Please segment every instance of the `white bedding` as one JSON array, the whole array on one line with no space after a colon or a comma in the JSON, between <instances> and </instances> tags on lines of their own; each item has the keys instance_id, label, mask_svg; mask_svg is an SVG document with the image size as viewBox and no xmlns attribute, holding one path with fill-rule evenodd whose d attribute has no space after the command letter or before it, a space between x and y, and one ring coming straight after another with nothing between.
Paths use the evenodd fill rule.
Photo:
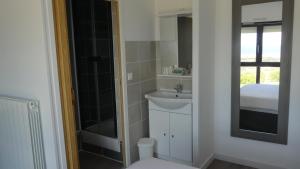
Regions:
<instances>
[{"instance_id":1,"label":"white bedding","mask_svg":"<svg viewBox=\"0 0 300 169\"><path fill-rule=\"evenodd\" d=\"M162 160L154 158L149 158L151 159L147 159L140 161L139 161L131 165L128 169L196 169L196 168L179 164L172 162Z\"/></svg>"},{"instance_id":2,"label":"white bedding","mask_svg":"<svg viewBox=\"0 0 300 169\"><path fill-rule=\"evenodd\" d=\"M247 85L242 87L241 90L240 105L241 109L251 110L258 111L262 111L266 113L269 113L278 114L278 105L279 89L279 85L256 84L255 84L250 84L252 85Z\"/></svg>"}]
</instances>

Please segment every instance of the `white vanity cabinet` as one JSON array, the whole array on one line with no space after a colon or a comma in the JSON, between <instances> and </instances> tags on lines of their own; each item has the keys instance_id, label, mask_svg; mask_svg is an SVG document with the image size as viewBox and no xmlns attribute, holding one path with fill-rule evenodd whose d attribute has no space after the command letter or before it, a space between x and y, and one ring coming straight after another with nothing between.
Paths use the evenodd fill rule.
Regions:
<instances>
[{"instance_id":1,"label":"white vanity cabinet","mask_svg":"<svg viewBox=\"0 0 300 169\"><path fill-rule=\"evenodd\" d=\"M171 109L163 108L154 103L149 99L149 115L150 133L150 137L156 139L155 147L154 151L158 158L162 158L168 160L176 161L184 163L192 163L192 104L186 104L185 106L175 109Z\"/></svg>"}]
</instances>

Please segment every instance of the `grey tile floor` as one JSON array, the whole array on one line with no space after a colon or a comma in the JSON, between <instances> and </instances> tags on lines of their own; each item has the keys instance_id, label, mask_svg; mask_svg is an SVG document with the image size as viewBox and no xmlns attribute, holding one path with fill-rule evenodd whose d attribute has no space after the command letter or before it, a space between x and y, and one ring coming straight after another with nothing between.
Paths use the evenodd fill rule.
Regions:
<instances>
[{"instance_id":1,"label":"grey tile floor","mask_svg":"<svg viewBox=\"0 0 300 169\"><path fill-rule=\"evenodd\" d=\"M95 155L87 152L82 151L79 153L80 163L80 169L122 169L123 167L124 166L120 163L109 159L104 158L100 156Z\"/></svg>"},{"instance_id":2,"label":"grey tile floor","mask_svg":"<svg viewBox=\"0 0 300 169\"><path fill-rule=\"evenodd\" d=\"M79 156L80 158L80 163L81 169L123 169L123 165L122 164L115 161L104 158L87 152L81 151ZM213 163L206 169L256 169L250 167L239 165L218 160L214 160Z\"/></svg>"},{"instance_id":3,"label":"grey tile floor","mask_svg":"<svg viewBox=\"0 0 300 169\"><path fill-rule=\"evenodd\" d=\"M213 163L206 169L256 169L254 168L240 165L227 162L219 160L214 160Z\"/></svg>"}]
</instances>

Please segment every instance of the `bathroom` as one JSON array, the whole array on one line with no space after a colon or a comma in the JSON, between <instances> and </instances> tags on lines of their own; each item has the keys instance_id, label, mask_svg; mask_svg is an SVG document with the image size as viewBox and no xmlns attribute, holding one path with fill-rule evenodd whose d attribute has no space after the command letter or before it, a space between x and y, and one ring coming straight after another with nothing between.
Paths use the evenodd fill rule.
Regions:
<instances>
[{"instance_id":1,"label":"bathroom","mask_svg":"<svg viewBox=\"0 0 300 169\"><path fill-rule=\"evenodd\" d=\"M83 128L79 132L78 140L81 150L98 154L106 158L111 158L126 166L136 162L143 158L140 152L143 146L138 143L145 138L153 142L154 157L190 166L208 167L214 158L214 142L214 124L215 98L215 78L216 64L214 47L216 35L212 28L215 24L213 11L214 5L203 1L205 8L194 9L192 4L198 4L193 1L177 1L173 3L169 1L150 0L141 2L141 1L119 1L119 19L113 13L117 11L108 11L113 14L109 16L111 24L109 28L111 41L110 47L112 55L109 64L114 67L110 73L114 74L112 84L114 91L105 96L95 96L95 100L112 96L113 104L117 111L113 111L108 128L98 119L98 123ZM103 55L97 51L103 52L100 46L96 46L103 29L97 35L97 25L99 21L95 20L95 36L94 42L94 55ZM104 81L96 77L91 84L101 85ZM251 12L247 14L247 8L241 8L244 16L253 17ZM118 28L120 32L120 43L118 44L115 36ZM103 65L93 65L88 68L94 67L91 71L97 71ZM97 17L97 1L90 1L96 4L92 9ZM247 136L232 133L232 136L243 138ZM120 23L119 28L114 27L117 19ZM259 139L263 136L253 135L252 139ZM78 118L82 118L83 111L79 108L80 112ZM83 47L89 44L85 42L77 46ZM217 158L226 161L226 156L221 156ZM77 79L80 93L80 84L83 80ZM89 61L100 62L95 57ZM261 130L268 131L268 126ZM139 5L139 9L135 9L135 5ZM281 11L279 7L273 11ZM266 123L278 122L273 120ZM82 98L79 93L77 99ZM106 131L108 135L100 132ZM206 23L200 22L201 18ZM245 121L241 121L242 127ZM92 86L89 90L96 88ZM109 4L109 1L102 1ZM231 96L236 96L234 92ZM281 20L276 18L272 20ZM233 91L237 88L233 87ZM78 126L82 125L82 121ZM105 144L108 140L109 144Z\"/></svg>"},{"instance_id":2,"label":"bathroom","mask_svg":"<svg viewBox=\"0 0 300 169\"><path fill-rule=\"evenodd\" d=\"M149 112L148 101L145 95L157 91L162 91L174 93L187 97L189 105L189 114L191 114L192 98L192 48L193 44L192 33L192 13L191 4L185 9L178 11L172 11L165 13L157 11L156 23L159 27L155 31L159 38L151 40L125 40L126 71L122 72L119 57L115 54L118 46L115 35L116 31L115 22L117 18L114 11L113 3L109 1L78 1L68 1L68 15L70 43L72 67L72 76L74 92L74 96L76 100L76 121L79 155L79 159L82 168L89 165L87 159L92 155L96 155L115 160L121 164L125 162L123 158L122 149L121 137L122 135L120 110L122 109L121 92L121 80L120 75L126 72L127 100L128 111L130 162L132 163L138 160L139 156L137 143L140 138L151 136L149 126L154 125L148 121L152 116ZM192 117L189 116L186 123L188 136L189 138L187 147L189 147L186 154L191 157L185 162L192 166Z\"/></svg>"},{"instance_id":3,"label":"bathroom","mask_svg":"<svg viewBox=\"0 0 300 169\"><path fill-rule=\"evenodd\" d=\"M128 117L127 136L129 140L126 144L129 151L126 156L130 158L130 163L139 160L138 142L141 137L156 137L155 141L159 140L154 127L166 128L166 132L161 132L163 136L170 134L170 139L164 144L157 144L154 155L160 158L204 168L215 158L255 167L264 166L264 161L254 160L258 163L248 163L241 160L236 160L225 155L234 150L228 150L222 145L222 140L236 142L249 137L233 133L238 129L227 127L237 123L227 118L234 118L237 113L231 111L228 101L232 98L238 97L236 93L229 94L228 91L234 91L240 88L233 87L230 89L228 73L232 70L236 70L239 68L230 68L231 63L230 52L230 46L226 41L230 42L231 22L228 21L231 16L228 12L230 6L238 3L234 1L226 5L221 2L214 2L179 1L158 1L125 1L120 2L121 44L121 51L126 67L122 69L127 82L122 86L126 89L124 96L127 101L125 113ZM182 88L183 94L189 94L192 100L191 109L191 118L190 125L191 135L185 135L186 140L181 140L180 143L188 143L183 151L176 157L176 149L172 150L172 129L168 128L167 122L169 119L169 127L172 126L171 113L165 116L159 113L159 119L151 113L151 109L158 110L151 102L156 102L150 94L156 91L175 92L178 85ZM191 29L192 35L192 45L187 45L192 56L189 63L183 66L189 73L173 75L174 65L180 66L180 50L183 45L179 46L180 37L178 23L180 17L189 18L193 20ZM273 8L275 20L281 20L277 18L281 8ZM240 7L241 11L245 16L254 17L247 13L247 8ZM191 160L183 153L191 147ZM171 110L172 105L168 103L166 112L176 112L175 108ZM254 134L250 139L259 140L263 136ZM241 144L241 149L248 149L251 144ZM224 22L220 19L222 15L227 16ZM164 108L160 99L157 104ZM230 136L229 138L224 136L224 131ZM173 159L171 151L174 151L175 160ZM249 154L245 153L245 157L258 153ZM222 25L226 25L226 29L222 30ZM225 86L221 85L222 81L226 82ZM267 162L266 166L274 166ZM268 141L277 139L271 137ZM180 133L187 133L188 129ZM234 99L232 103L239 102ZM139 6L138 10L133 6ZM236 76L232 75L233 81ZM233 85L238 82L232 81ZM173 97L171 96L163 96L159 97ZM231 117L228 112L233 113ZM156 122L152 124L151 119ZM179 147L185 147L185 145L180 145Z\"/></svg>"},{"instance_id":4,"label":"bathroom","mask_svg":"<svg viewBox=\"0 0 300 169\"><path fill-rule=\"evenodd\" d=\"M19 168L30 169L34 168L67 169L123 169L167 168L180 169L233 169L299 169L299 161L300 143L299 139L300 61L300 1L295 0L47 0L2 0L0 4L0 52L0 134L0 168ZM30 109L34 108L35 118L27 116L24 112L31 113ZM24 116L13 115L19 113Z\"/></svg>"}]
</instances>

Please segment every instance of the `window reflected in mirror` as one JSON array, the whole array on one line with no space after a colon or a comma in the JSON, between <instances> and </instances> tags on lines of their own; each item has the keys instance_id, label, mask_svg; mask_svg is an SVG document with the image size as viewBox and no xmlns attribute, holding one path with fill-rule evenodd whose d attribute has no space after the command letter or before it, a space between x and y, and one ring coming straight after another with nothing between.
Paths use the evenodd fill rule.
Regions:
<instances>
[{"instance_id":1,"label":"window reflected in mirror","mask_svg":"<svg viewBox=\"0 0 300 169\"><path fill-rule=\"evenodd\" d=\"M261 16L261 18L253 17L252 22L248 19L256 15L252 12L260 11L264 7L278 5L282 5L282 2L273 3L265 3L245 6L242 9L243 18L248 18L241 22L241 48L240 83L240 129L244 130L260 132L266 133L277 134L278 130L278 108L280 77L281 45L281 39L282 33L281 29L282 25L282 19L273 19L280 15L281 10L275 11L270 11L270 13L266 14L268 17ZM270 17L273 13L274 17ZM261 13L266 13L265 11Z\"/></svg>"},{"instance_id":2,"label":"window reflected in mirror","mask_svg":"<svg viewBox=\"0 0 300 169\"><path fill-rule=\"evenodd\" d=\"M256 62L257 40L257 28L255 27L243 27L241 31L242 31L241 36L241 62Z\"/></svg>"},{"instance_id":3,"label":"window reflected in mirror","mask_svg":"<svg viewBox=\"0 0 300 169\"><path fill-rule=\"evenodd\" d=\"M288 138L289 102L290 97L291 59L292 47L294 4L294 0L232 0L232 77L231 100L231 108L232 112L231 121L231 136L240 138L256 140L281 144L288 144Z\"/></svg>"},{"instance_id":4,"label":"window reflected in mirror","mask_svg":"<svg viewBox=\"0 0 300 169\"><path fill-rule=\"evenodd\" d=\"M278 25L272 26L267 26L263 27L263 34L262 38L263 38L262 42L263 42L262 58L262 62L280 62L281 52L281 38L282 34L281 29L281 23L278 23Z\"/></svg>"}]
</instances>

